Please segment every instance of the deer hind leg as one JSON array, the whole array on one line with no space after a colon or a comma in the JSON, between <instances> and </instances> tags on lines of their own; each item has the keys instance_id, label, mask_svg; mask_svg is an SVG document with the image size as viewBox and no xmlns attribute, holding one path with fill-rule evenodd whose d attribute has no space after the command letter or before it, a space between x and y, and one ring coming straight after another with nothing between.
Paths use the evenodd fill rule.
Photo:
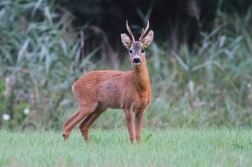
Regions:
<instances>
[{"instance_id":1,"label":"deer hind leg","mask_svg":"<svg viewBox=\"0 0 252 167\"><path fill-rule=\"evenodd\" d=\"M71 131L77 123L78 123L87 116L93 112L96 108L98 104L99 103L94 103L90 104L80 105L79 108L76 113L65 122L63 126L64 127L64 131L63 136L65 140L68 139Z\"/></svg>"},{"instance_id":2,"label":"deer hind leg","mask_svg":"<svg viewBox=\"0 0 252 167\"><path fill-rule=\"evenodd\" d=\"M136 134L135 138L136 136L136 141L137 141L139 145L140 143L141 135L142 123L143 113L145 112L142 111L140 111L136 113L135 120L135 128Z\"/></svg>"},{"instance_id":3,"label":"deer hind leg","mask_svg":"<svg viewBox=\"0 0 252 167\"><path fill-rule=\"evenodd\" d=\"M129 135L129 138L131 142L132 145L135 138L135 130L133 126L133 117L135 113L132 111L128 110L124 110L125 115L126 119L127 126Z\"/></svg>"},{"instance_id":4,"label":"deer hind leg","mask_svg":"<svg viewBox=\"0 0 252 167\"><path fill-rule=\"evenodd\" d=\"M81 123L79 127L79 128L81 132L84 137L84 138L88 143L90 142L88 134L88 131L90 127L97 119L107 108L98 107L95 111L84 119Z\"/></svg>"}]
</instances>

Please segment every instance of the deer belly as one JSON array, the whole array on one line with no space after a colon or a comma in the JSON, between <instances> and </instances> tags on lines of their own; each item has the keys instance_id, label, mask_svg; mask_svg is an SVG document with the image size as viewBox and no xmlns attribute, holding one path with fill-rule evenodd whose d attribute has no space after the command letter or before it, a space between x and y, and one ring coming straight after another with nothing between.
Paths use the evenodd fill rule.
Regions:
<instances>
[{"instance_id":1,"label":"deer belly","mask_svg":"<svg viewBox=\"0 0 252 167\"><path fill-rule=\"evenodd\" d=\"M114 108L117 109L121 108L121 100L122 94L120 90L117 86L118 85L113 85L115 86L106 86L102 88L104 89L100 89L99 93L98 93L100 97L99 96L99 101L104 105L110 108Z\"/></svg>"}]
</instances>

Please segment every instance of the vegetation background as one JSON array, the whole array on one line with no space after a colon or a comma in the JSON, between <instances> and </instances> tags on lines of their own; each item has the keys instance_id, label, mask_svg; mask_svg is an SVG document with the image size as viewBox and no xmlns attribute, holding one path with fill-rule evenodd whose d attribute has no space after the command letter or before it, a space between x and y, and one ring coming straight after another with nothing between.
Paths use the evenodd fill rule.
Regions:
<instances>
[{"instance_id":1,"label":"vegetation background","mask_svg":"<svg viewBox=\"0 0 252 167\"><path fill-rule=\"evenodd\" d=\"M240 127L251 126L252 120L252 76L252 4L251 0L168 0L164 1L150 0L128 1L99 0L0 0L0 116L0 127L12 129L61 129L63 124L76 110L77 106L70 87L76 80L89 71L103 69L127 70L131 69L127 56L127 51L122 45L120 39L120 33L126 33L125 21L129 19L129 24L136 37L140 35L142 27L145 27L147 20L150 20L150 27L155 33L154 41L149 48L147 56L153 94L153 101L144 116L144 126L161 128L170 127ZM125 126L124 113L117 110L108 110L95 122L94 127L111 128Z\"/></svg>"}]
</instances>

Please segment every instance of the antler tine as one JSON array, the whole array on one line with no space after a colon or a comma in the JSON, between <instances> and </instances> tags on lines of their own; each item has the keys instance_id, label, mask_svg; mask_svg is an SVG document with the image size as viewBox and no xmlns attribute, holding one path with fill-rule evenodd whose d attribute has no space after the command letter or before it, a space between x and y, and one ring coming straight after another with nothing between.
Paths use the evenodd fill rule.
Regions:
<instances>
[{"instance_id":1,"label":"antler tine","mask_svg":"<svg viewBox=\"0 0 252 167\"><path fill-rule=\"evenodd\" d=\"M133 42L135 42L135 39L133 35L129 26L128 25L128 20L126 20L126 27L131 37Z\"/></svg>"},{"instance_id":2,"label":"antler tine","mask_svg":"<svg viewBox=\"0 0 252 167\"><path fill-rule=\"evenodd\" d=\"M141 41L147 31L149 27L149 21L148 19L147 25L144 31L144 28L143 31L139 39L139 41Z\"/></svg>"},{"instance_id":3,"label":"antler tine","mask_svg":"<svg viewBox=\"0 0 252 167\"><path fill-rule=\"evenodd\" d=\"M141 41L145 33L145 31L142 27L142 32L141 36L140 36L138 41Z\"/></svg>"}]
</instances>

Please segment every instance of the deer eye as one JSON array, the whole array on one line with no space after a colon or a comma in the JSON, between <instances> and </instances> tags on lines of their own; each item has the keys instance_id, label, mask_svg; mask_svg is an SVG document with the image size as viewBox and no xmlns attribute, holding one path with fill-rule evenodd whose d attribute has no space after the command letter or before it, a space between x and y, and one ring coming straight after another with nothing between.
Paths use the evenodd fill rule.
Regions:
<instances>
[{"instance_id":1,"label":"deer eye","mask_svg":"<svg viewBox=\"0 0 252 167\"><path fill-rule=\"evenodd\" d=\"M129 51L132 55L133 51L132 50Z\"/></svg>"},{"instance_id":2,"label":"deer eye","mask_svg":"<svg viewBox=\"0 0 252 167\"><path fill-rule=\"evenodd\" d=\"M144 53L144 50L142 48L141 53Z\"/></svg>"}]
</instances>

